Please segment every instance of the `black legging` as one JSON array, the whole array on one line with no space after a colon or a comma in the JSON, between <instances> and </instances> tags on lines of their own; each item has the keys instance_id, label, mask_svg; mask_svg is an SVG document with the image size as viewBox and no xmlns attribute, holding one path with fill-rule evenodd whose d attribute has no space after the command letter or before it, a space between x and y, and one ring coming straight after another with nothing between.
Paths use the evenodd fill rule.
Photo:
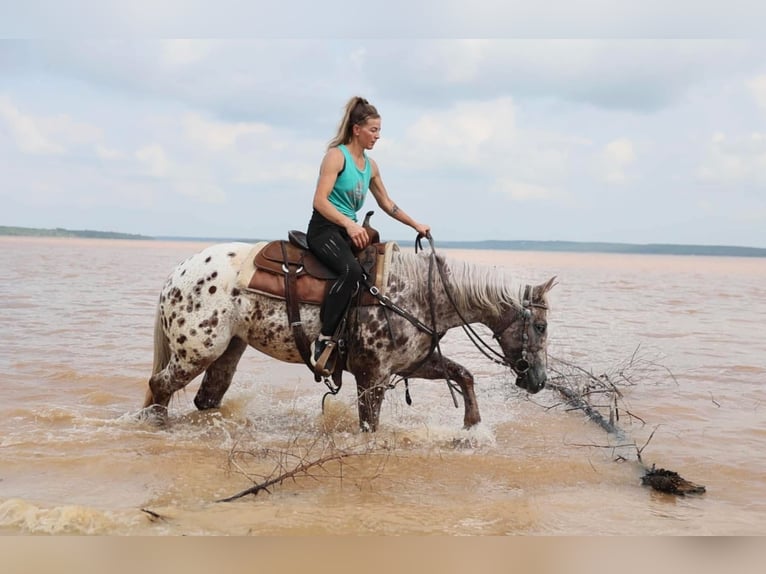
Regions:
<instances>
[{"instance_id":1,"label":"black legging","mask_svg":"<svg viewBox=\"0 0 766 574\"><path fill-rule=\"evenodd\" d=\"M329 221L315 210L309 224L307 234L307 240L310 250L329 268L340 276L330 288L326 296L320 311L320 319L322 323L321 334L325 336L332 336L341 320L346 309L363 276L363 270L353 253L351 247L351 241L345 229Z\"/></svg>"}]
</instances>

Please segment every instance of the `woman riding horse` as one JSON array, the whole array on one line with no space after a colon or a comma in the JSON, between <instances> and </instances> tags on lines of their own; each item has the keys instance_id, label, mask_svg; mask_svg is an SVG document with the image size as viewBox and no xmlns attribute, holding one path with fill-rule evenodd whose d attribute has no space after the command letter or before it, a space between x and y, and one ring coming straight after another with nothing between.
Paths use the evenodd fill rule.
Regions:
<instances>
[{"instance_id":1,"label":"woman riding horse","mask_svg":"<svg viewBox=\"0 0 766 574\"><path fill-rule=\"evenodd\" d=\"M367 232L357 221L357 212L362 208L367 190L371 191L379 206L393 218L411 227L424 236L430 231L430 227L414 220L396 205L389 196L383 183L377 163L364 152L373 148L380 136L381 118L375 107L364 98L354 97L348 101L336 135L330 143L322 162L313 201L313 213L308 227L307 238L309 248L326 266L338 274L338 278L329 289L321 309L322 328L318 337L311 345L311 361L316 371L318 360L335 334L353 294L359 286L364 271L352 252L364 249L371 242ZM330 374L320 363L319 375L326 376Z\"/></svg>"}]
</instances>

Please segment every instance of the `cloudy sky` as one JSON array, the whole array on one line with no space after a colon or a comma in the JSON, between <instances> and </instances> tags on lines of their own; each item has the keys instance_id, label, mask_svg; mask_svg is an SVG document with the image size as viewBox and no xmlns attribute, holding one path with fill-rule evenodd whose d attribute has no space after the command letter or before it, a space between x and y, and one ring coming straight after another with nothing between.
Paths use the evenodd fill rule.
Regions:
<instances>
[{"instance_id":1,"label":"cloudy sky","mask_svg":"<svg viewBox=\"0 0 766 574\"><path fill-rule=\"evenodd\" d=\"M0 39L0 225L106 230L152 235L240 238L282 237L287 229L306 227L320 161L347 99L356 93L369 99L382 113L382 138L373 151L389 193L398 204L417 219L430 224L437 240L509 239L718 244L766 247L766 42L746 39L507 39L487 40L388 38L354 39L169 39L95 38ZM377 211L377 226L388 238L411 239L412 231ZM377 208L369 195L366 208Z\"/></svg>"}]
</instances>

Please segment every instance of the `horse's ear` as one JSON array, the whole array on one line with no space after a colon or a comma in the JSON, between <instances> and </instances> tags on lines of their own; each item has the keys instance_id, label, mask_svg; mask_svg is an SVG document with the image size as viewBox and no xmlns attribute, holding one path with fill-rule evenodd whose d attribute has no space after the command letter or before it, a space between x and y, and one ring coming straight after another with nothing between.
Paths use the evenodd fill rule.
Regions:
<instances>
[{"instance_id":1,"label":"horse's ear","mask_svg":"<svg viewBox=\"0 0 766 574\"><path fill-rule=\"evenodd\" d=\"M546 293L551 290L554 286L558 284L556 281L557 277L558 276L552 276L544 285L543 283L542 289L543 293Z\"/></svg>"},{"instance_id":2,"label":"horse's ear","mask_svg":"<svg viewBox=\"0 0 766 574\"><path fill-rule=\"evenodd\" d=\"M542 284L537 286L535 289L537 296L541 298L557 284L556 280L557 278L555 275L546 282Z\"/></svg>"}]
</instances>

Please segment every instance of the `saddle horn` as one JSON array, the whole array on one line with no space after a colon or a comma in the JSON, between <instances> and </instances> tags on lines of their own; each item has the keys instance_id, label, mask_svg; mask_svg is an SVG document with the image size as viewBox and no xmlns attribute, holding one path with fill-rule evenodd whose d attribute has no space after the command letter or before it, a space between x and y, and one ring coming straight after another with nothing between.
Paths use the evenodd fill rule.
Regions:
<instances>
[{"instance_id":1,"label":"saddle horn","mask_svg":"<svg viewBox=\"0 0 766 574\"><path fill-rule=\"evenodd\" d=\"M370 239L371 244L380 243L380 235L378 231L370 226L369 222L371 217L375 211L371 210L366 213L362 225L366 230Z\"/></svg>"}]
</instances>

